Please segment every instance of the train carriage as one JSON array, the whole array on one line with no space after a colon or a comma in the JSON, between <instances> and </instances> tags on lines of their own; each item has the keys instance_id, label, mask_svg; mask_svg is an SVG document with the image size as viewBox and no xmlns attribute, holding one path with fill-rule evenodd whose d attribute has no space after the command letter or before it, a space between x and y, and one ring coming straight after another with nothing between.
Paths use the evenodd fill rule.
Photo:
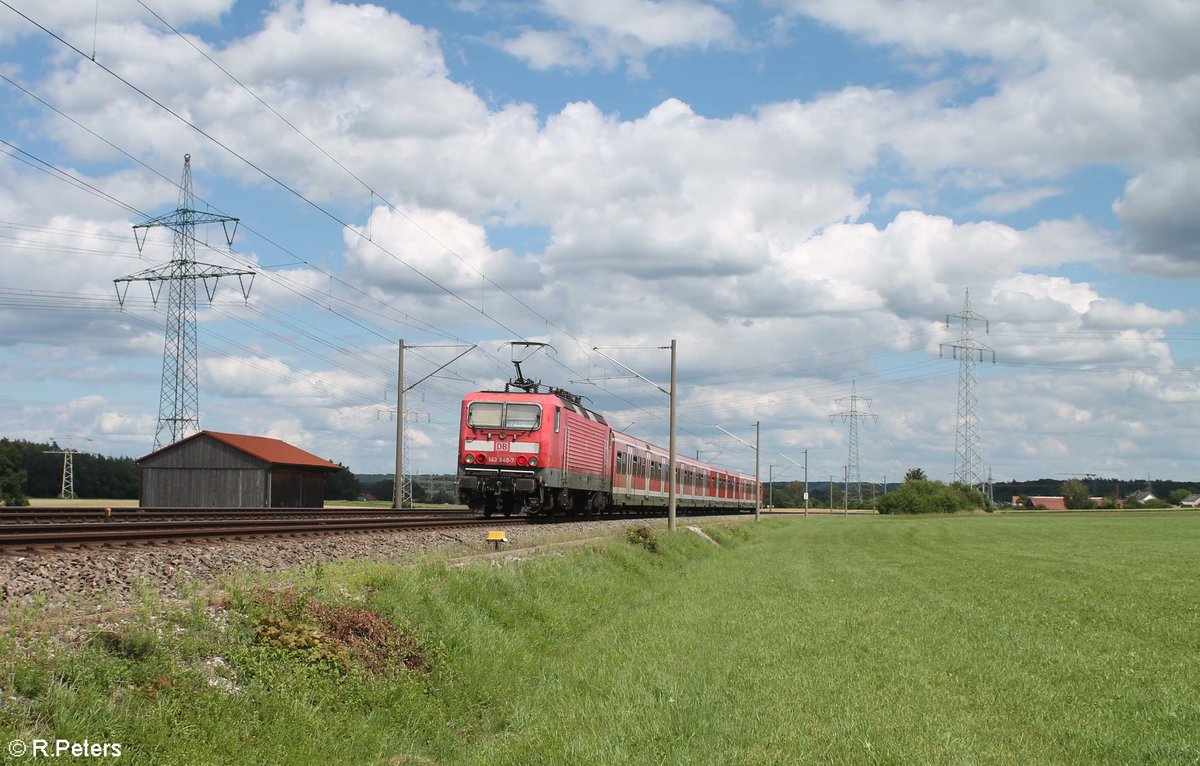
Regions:
<instances>
[{"instance_id":1,"label":"train carriage","mask_svg":"<svg viewBox=\"0 0 1200 766\"><path fill-rule=\"evenodd\" d=\"M484 514L580 514L667 507L669 452L665 449L613 430L603 416L582 405L580 398L561 390L519 380L520 390L474 392L463 398L459 442L459 497L473 511ZM676 456L677 509L753 509L760 491L752 476L704 462Z\"/></svg>"}]
</instances>

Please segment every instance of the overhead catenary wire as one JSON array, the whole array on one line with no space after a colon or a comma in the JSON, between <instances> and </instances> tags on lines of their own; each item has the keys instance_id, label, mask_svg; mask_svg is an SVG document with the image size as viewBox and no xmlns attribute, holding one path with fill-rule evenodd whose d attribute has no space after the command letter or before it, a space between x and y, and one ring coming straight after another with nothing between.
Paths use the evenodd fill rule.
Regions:
<instances>
[{"instance_id":1,"label":"overhead catenary wire","mask_svg":"<svg viewBox=\"0 0 1200 766\"><path fill-rule=\"evenodd\" d=\"M329 272L324 270L309 262L305 259L295 255L295 253L291 253L285 249L281 246L276 244L277 247L284 251L289 252L289 255L292 255L295 259L301 263L304 263L308 267L312 268L329 277L330 280L332 281L336 280L339 283L343 283L341 284L351 288L356 292L374 300L378 300L378 298L371 297L371 295L367 295L366 291L361 291L361 289L343 280L341 280L341 277L337 277L333 275L328 273ZM139 164L143 164L144 167L149 167L143 162L141 162L129 152L121 149L117 146L111 142L108 142L108 140L101 137L96 133L94 131L90 131L90 128L87 128L81 124L76 120L74 120L71 116L61 112L62 111L58 109L54 109L56 113L60 114L62 116L66 119L71 121L78 126L83 128L83 130L87 131L98 138L99 138L114 148L119 150L123 154L129 157L134 158ZM361 327L370 331L370 328L368 328L363 324L356 319L348 316L341 312L336 311L330 306L325 306L327 310L333 311L344 318L353 323L359 324ZM411 317L406 313L403 317L403 323L409 324L415 321L419 325L426 324L426 323L418 321L413 317ZM27 89L23 88L23 86L17 85L20 90L33 97L40 103L47 103L46 101L42 100ZM383 339L391 340L391 335L387 334L382 330L376 330L376 334ZM322 305L322 301L325 297L325 295L320 295L320 300L315 299L310 295L309 299L315 304ZM218 251L231 258L236 259L232 251ZM270 239L265 237L261 234L259 234L262 238L269 243L274 244ZM206 247L209 247L208 243L200 243L200 241L196 241L198 245L202 245ZM450 338L455 336L448 333L444 333L443 336ZM253 231L253 228L247 226L246 229L252 233L259 233ZM161 173L157 173L155 169L155 173L162 178L168 178L165 176ZM362 234L352 227L349 227L353 231L360 235ZM493 359L494 363L496 363L499 367L499 359ZM173 180L167 179L168 181L177 186L178 186ZM102 198L107 197L103 192L100 192L100 196L102 196ZM246 264L249 265L257 269L257 264ZM300 293L293 288L288 287L294 292ZM216 142L224 148L228 149L219 142ZM504 327L503 323L500 323L500 327ZM343 222L343 227L347 227L346 226ZM87 185L79 185L82 187ZM263 271L259 271L259 273L263 273ZM70 176L70 173L65 175ZM134 90L138 90L135 87ZM252 167L255 167L252 163ZM109 199L115 199L114 197ZM380 303L384 303L381 300ZM234 155L237 156L235 153L234 151ZM486 313L485 311L485 316L487 316ZM17 83L12 83L15 85ZM275 178L271 180L276 180ZM100 191L99 189L95 191ZM387 304L382 304L385 306ZM204 134L203 132L202 130L202 134ZM12 80L9 81L12 82ZM124 82L124 80L121 81ZM177 116L179 115L174 115ZM140 215L140 210L139 213ZM391 256L394 257L396 256ZM408 267L411 268L413 267Z\"/></svg>"},{"instance_id":2,"label":"overhead catenary wire","mask_svg":"<svg viewBox=\"0 0 1200 766\"><path fill-rule=\"evenodd\" d=\"M372 202L377 196L390 212L397 213L446 252L482 278L488 284L495 288L540 319L586 349L587 344L501 285L464 258L460 254L431 232L349 168L303 131L234 75L178 30L142 0L138 3L174 34L181 39L259 103L282 121L292 130L320 152L369 192ZM482 303L479 310L483 314ZM368 236L368 241L374 241Z\"/></svg>"},{"instance_id":3,"label":"overhead catenary wire","mask_svg":"<svg viewBox=\"0 0 1200 766\"><path fill-rule=\"evenodd\" d=\"M60 43L109 75L188 127L336 224L407 268L415 274L457 301L486 317L500 328L518 337L524 336L486 312L482 306L476 307L465 298L377 242L368 238L358 229L327 208L265 169L180 113L99 61L92 59L77 47L16 8L5 0L0 0L0 4L7 7Z\"/></svg>"},{"instance_id":4,"label":"overhead catenary wire","mask_svg":"<svg viewBox=\"0 0 1200 766\"><path fill-rule=\"evenodd\" d=\"M560 326L483 273L372 187L352 172L265 101L195 45L147 5L139 0L140 4L176 35L182 39L258 101L345 171L371 193L372 199L377 196L387 205L388 209L398 213L448 253L479 275L485 281L586 350L587 343ZM199 127L105 66L95 61L93 56L92 62L109 74L246 164L360 238L368 242L390 257L516 337L525 337L487 312L481 302L477 309L467 300L367 236L360 230L352 226L229 147ZM83 55L76 47L18 11L18 13L64 45ZM558 359L552 359L555 363L574 374L579 374Z\"/></svg>"},{"instance_id":5,"label":"overhead catenary wire","mask_svg":"<svg viewBox=\"0 0 1200 766\"><path fill-rule=\"evenodd\" d=\"M53 176L104 200L130 210L136 209L113 196L40 158L22 150L22 152L38 163L38 167ZM267 278L278 283L298 295L331 311L367 331L372 332L382 339L391 341L391 335L380 328L374 328L353 317L336 310L329 306L322 306L325 296L321 294L319 302L311 294L307 295L290 284L290 282L277 274L266 273ZM249 268L254 268L255 264L239 257L231 250L215 250L208 243L193 237L193 242L197 245L221 254ZM60 233L67 230L55 229ZM24 227L30 229L36 227Z\"/></svg>"},{"instance_id":6,"label":"overhead catenary wire","mask_svg":"<svg viewBox=\"0 0 1200 766\"><path fill-rule=\"evenodd\" d=\"M726 401L735 402L740 402L743 404L747 403L750 400L743 398L739 399L738 397L732 397ZM789 401L788 399L785 399L781 400L771 400L767 402L768 405L772 405L780 403L780 401L785 402ZM1069 368L1064 368L1060 366L1045 366L1044 369L1071 369ZM712 373L711 375L715 377L715 376L731 374L732 373L723 372L721 373ZM1104 369L1106 370L1119 369L1121 368L1104 367L1106 368L1094 368L1097 369ZM704 378L704 376L698 376L691 382L695 382L700 379ZM791 374L785 371L783 371L776 374L780 375L784 375ZM1157 368L1140 368L1143 369L1147 369L1157 371L1162 371ZM376 336L381 338L385 337L386 333L381 333ZM152 13L154 13L149 7L144 4L146 3L141 3L141 4L148 9ZM756 368L744 368L743 372L744 372L751 370ZM911 378L909 379L904 379L907 380L919 380L922 378ZM1036 367L1039 365L1025 365L1027 366L1032 367ZM337 162L336 158L330 157L333 161ZM184 40L188 39L182 35L180 35ZM263 102L265 107L266 105L269 109L271 107ZM344 170L349 173L350 171L347 169L343 167ZM177 31L172 28L172 31L176 31L176 34L180 34ZM94 57L94 50L92 58L94 62L95 55ZM373 189L372 190L372 195L376 195ZM313 144L319 149L320 149L319 145ZM285 119L280 115L279 115L281 119ZM1020 364L1018 363L1013 366L1017 366ZM156 18L159 15L155 13ZM790 401L795 401L795 399L791 399ZM9 5L6 2L5 5ZM272 111L276 111L273 108ZM213 63L216 64L215 60ZM611 393L613 392L609 392L607 393ZM757 369L761 369L761 366L760 368ZM195 47L194 44L193 47ZM323 148L322 151L324 151ZM353 175L353 173L350 174ZM206 57L207 59L207 54ZM235 80L236 82L236 77ZM575 336L570 336L573 337Z\"/></svg>"}]
</instances>

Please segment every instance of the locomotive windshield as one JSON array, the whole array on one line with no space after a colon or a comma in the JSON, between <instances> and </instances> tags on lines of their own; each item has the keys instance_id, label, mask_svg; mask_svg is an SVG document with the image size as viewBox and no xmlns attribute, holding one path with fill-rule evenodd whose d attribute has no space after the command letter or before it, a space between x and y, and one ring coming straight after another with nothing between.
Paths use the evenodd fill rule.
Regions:
<instances>
[{"instance_id":1,"label":"locomotive windshield","mask_svg":"<svg viewBox=\"0 0 1200 766\"><path fill-rule=\"evenodd\" d=\"M468 409L467 425L473 428L501 428L515 430L535 430L540 426L541 416L541 406L536 404L491 402L472 402Z\"/></svg>"},{"instance_id":2,"label":"locomotive windshield","mask_svg":"<svg viewBox=\"0 0 1200 766\"><path fill-rule=\"evenodd\" d=\"M541 407L535 404L529 404L507 403L504 421L506 428L514 429L535 430L540 425Z\"/></svg>"}]
</instances>

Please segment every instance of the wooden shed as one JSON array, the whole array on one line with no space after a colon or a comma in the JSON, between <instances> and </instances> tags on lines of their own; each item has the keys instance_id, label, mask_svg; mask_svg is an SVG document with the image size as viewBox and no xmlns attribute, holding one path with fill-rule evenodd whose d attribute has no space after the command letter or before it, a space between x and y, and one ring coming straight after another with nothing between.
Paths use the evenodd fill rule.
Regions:
<instances>
[{"instance_id":1,"label":"wooden shed","mask_svg":"<svg viewBox=\"0 0 1200 766\"><path fill-rule=\"evenodd\" d=\"M321 508L324 503L325 478L342 467L277 439L209 431L202 431L139 459L141 483L140 504L143 508L213 507L228 508Z\"/></svg>"}]
</instances>

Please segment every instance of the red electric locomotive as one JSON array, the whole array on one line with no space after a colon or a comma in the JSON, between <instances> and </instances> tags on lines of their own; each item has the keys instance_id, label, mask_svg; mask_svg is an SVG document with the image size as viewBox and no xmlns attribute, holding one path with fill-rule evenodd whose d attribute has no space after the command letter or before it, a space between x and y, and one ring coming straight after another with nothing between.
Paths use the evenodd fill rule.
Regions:
<instances>
[{"instance_id":1,"label":"red electric locomotive","mask_svg":"<svg viewBox=\"0 0 1200 766\"><path fill-rule=\"evenodd\" d=\"M473 511L488 516L495 514L597 513L668 506L668 450L613 430L603 416L585 407L578 396L522 378L518 364L518 376L501 391L481 391L466 395L462 404L459 446L459 498ZM675 500L679 509L706 509L753 510L760 491L752 476L707 463L676 456L677 487Z\"/></svg>"}]
</instances>

